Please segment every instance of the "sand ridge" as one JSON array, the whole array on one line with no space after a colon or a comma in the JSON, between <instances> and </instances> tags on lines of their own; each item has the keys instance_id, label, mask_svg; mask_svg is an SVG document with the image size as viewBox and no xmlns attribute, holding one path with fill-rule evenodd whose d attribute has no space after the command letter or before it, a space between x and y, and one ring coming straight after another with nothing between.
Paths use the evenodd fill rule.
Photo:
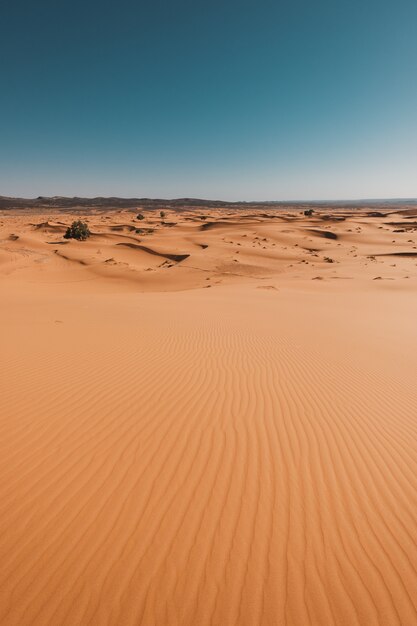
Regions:
<instances>
[{"instance_id":1,"label":"sand ridge","mask_svg":"<svg viewBox=\"0 0 417 626\"><path fill-rule=\"evenodd\" d=\"M2 346L0 366L0 623L9 626L79 625L208 626L400 625L417 623L417 515L416 338L417 300L417 228L412 213L390 212L374 217L367 210L323 212L307 218L299 211L169 211L164 219L150 210L140 223L133 211L86 212L92 236L87 242L66 241L62 235L77 213L22 214L17 211L0 214L0 274Z\"/></svg>"}]
</instances>

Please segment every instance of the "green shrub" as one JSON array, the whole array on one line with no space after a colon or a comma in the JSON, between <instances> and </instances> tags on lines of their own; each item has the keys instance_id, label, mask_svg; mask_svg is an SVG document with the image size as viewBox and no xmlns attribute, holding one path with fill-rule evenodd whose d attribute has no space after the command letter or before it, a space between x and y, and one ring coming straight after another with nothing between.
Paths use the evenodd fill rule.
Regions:
<instances>
[{"instance_id":1,"label":"green shrub","mask_svg":"<svg viewBox=\"0 0 417 626\"><path fill-rule=\"evenodd\" d=\"M83 241L87 239L91 234L89 229L87 223L78 220L73 222L71 226L67 228L64 238L69 239L73 238L78 240Z\"/></svg>"},{"instance_id":2,"label":"green shrub","mask_svg":"<svg viewBox=\"0 0 417 626\"><path fill-rule=\"evenodd\" d=\"M164 211L160 211L160 215L161 219L164 219L166 215L166 213Z\"/></svg>"},{"instance_id":3,"label":"green shrub","mask_svg":"<svg viewBox=\"0 0 417 626\"><path fill-rule=\"evenodd\" d=\"M136 216L137 219L141 221L144 220L144 215L140 213Z\"/></svg>"}]
</instances>

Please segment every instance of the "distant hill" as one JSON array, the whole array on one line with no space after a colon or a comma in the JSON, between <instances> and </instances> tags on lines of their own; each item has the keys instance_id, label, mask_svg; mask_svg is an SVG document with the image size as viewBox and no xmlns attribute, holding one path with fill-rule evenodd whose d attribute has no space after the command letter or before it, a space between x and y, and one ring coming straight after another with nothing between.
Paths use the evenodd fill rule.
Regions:
<instances>
[{"instance_id":1,"label":"distant hill","mask_svg":"<svg viewBox=\"0 0 417 626\"><path fill-rule=\"evenodd\" d=\"M55 208L64 210L83 209L89 208L96 209L121 209L138 208L149 209L170 208L176 210L196 208L268 208L304 207L327 208L351 208L368 207L386 209L402 206L407 207L417 207L417 199L378 199L323 201L271 201L231 202L219 200L211 200L191 198L163 199L106 197L98 197L90 198L55 196L51 197L41 196L32 199L0 196L0 209L16 209L21 208L30 209Z\"/></svg>"},{"instance_id":2,"label":"distant hill","mask_svg":"<svg viewBox=\"0 0 417 626\"><path fill-rule=\"evenodd\" d=\"M133 208L137 207L156 208L163 207L181 208L199 206L221 207L240 203L232 203L220 201L203 200L190 198L168 199L132 198L108 197L97 197L91 198L55 196L51 197L41 196L32 199L0 196L0 208L4 209L11 208L45 208L49 207L54 208L75 208L79 207L84 208Z\"/></svg>"}]
</instances>

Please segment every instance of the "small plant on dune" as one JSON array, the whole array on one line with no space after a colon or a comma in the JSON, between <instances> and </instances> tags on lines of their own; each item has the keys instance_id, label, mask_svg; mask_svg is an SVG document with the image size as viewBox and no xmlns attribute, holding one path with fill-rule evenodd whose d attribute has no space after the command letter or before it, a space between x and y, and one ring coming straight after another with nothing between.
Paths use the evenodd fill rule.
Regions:
<instances>
[{"instance_id":1,"label":"small plant on dune","mask_svg":"<svg viewBox=\"0 0 417 626\"><path fill-rule=\"evenodd\" d=\"M164 211L160 211L160 215L161 219L164 219L166 215L166 213Z\"/></svg>"},{"instance_id":2,"label":"small plant on dune","mask_svg":"<svg viewBox=\"0 0 417 626\"><path fill-rule=\"evenodd\" d=\"M308 209L304 211L304 215L307 216L312 216L313 214L313 209Z\"/></svg>"},{"instance_id":3,"label":"small plant on dune","mask_svg":"<svg viewBox=\"0 0 417 626\"><path fill-rule=\"evenodd\" d=\"M141 213L139 213L136 217L136 219L140 220L140 221L144 220L144 215Z\"/></svg>"},{"instance_id":4,"label":"small plant on dune","mask_svg":"<svg viewBox=\"0 0 417 626\"><path fill-rule=\"evenodd\" d=\"M87 223L78 220L73 222L71 226L67 228L64 238L68 239L72 238L81 241L85 241L91 234L89 229Z\"/></svg>"}]
</instances>

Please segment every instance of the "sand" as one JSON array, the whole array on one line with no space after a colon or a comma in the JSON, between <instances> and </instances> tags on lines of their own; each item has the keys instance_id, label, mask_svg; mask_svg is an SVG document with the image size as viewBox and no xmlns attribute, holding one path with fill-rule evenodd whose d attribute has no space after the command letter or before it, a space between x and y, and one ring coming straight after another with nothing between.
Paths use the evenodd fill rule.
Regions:
<instances>
[{"instance_id":1,"label":"sand","mask_svg":"<svg viewBox=\"0 0 417 626\"><path fill-rule=\"evenodd\" d=\"M199 626L417 625L417 329L417 216L410 211L373 216L367 210L326 212L307 218L298 211L169 211L162 225L157 212L147 212L140 223L134 211L90 211L85 217L93 234L87 242L66 241L61 235L77 215L66 212L35 213L12 211L0 213L0 466L0 623L5 626Z\"/></svg>"}]
</instances>

